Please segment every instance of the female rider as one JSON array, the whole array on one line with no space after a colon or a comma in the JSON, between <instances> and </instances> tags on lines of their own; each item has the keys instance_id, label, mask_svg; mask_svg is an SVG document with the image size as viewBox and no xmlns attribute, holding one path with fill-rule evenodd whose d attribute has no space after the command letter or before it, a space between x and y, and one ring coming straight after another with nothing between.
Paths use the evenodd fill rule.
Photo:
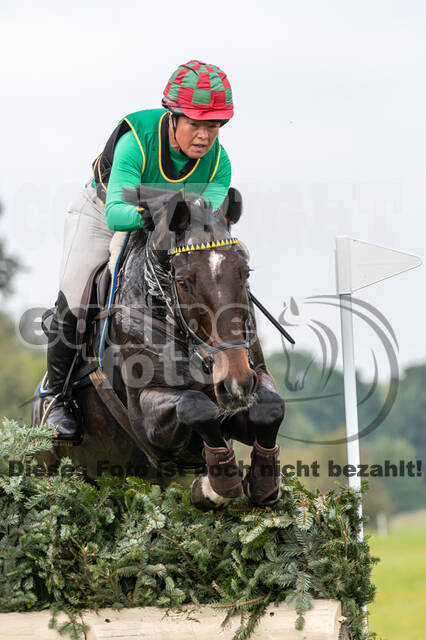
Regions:
<instances>
[{"instance_id":1,"label":"female rider","mask_svg":"<svg viewBox=\"0 0 426 640\"><path fill-rule=\"evenodd\" d=\"M231 166L228 156L218 140L218 129L233 116L232 92L226 74L216 66L195 59L177 68L170 78L164 91L162 102L163 108L138 111L127 116L119 122L102 152L93 163L93 177L67 212L64 235L64 245L60 276L60 288L49 332L47 358L49 401L56 397L47 419L48 423L56 427L59 440L81 441L81 427L74 413L72 401L63 391L68 372L75 356L75 344L77 312L85 285L93 269L108 259L110 241L114 231L129 231L141 228L145 225L143 209L123 201L123 187L134 188L141 184L198 193L216 209L223 203L231 183Z\"/></svg>"}]
</instances>

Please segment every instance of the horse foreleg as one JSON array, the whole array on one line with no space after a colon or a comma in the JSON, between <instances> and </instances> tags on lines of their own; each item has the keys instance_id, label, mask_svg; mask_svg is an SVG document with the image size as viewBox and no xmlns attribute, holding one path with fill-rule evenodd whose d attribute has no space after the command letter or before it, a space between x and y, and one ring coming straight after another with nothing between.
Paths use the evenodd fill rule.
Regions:
<instances>
[{"instance_id":1,"label":"horse foreleg","mask_svg":"<svg viewBox=\"0 0 426 640\"><path fill-rule=\"evenodd\" d=\"M285 409L284 401L278 394L274 383L267 373L263 373L260 377L260 382L257 394L257 402L248 410L248 421L251 425L256 436L251 453L251 466L243 481L244 492L253 503L264 506L275 503L281 497L281 476L279 464L279 456L280 448L276 441L279 428L284 417Z\"/></svg>"},{"instance_id":2,"label":"horse foreleg","mask_svg":"<svg viewBox=\"0 0 426 640\"><path fill-rule=\"evenodd\" d=\"M208 446L216 448L227 446L223 437L220 423L218 419L219 413L218 406L205 394L201 392L193 390L186 390L181 395L177 404L177 408L176 413L178 421L197 433Z\"/></svg>"},{"instance_id":3,"label":"horse foreleg","mask_svg":"<svg viewBox=\"0 0 426 640\"><path fill-rule=\"evenodd\" d=\"M228 503L232 499L238 497L242 491L242 474L237 465L233 448L223 437L220 423L218 419L219 411L217 405L204 394L197 391L187 391L181 396L177 409L177 415L179 419L187 424L200 435L204 442L203 455L206 461L207 473L197 478L191 485L191 501L193 505L202 510L208 510L217 506Z\"/></svg>"},{"instance_id":4,"label":"horse foreleg","mask_svg":"<svg viewBox=\"0 0 426 640\"><path fill-rule=\"evenodd\" d=\"M200 459L205 459L207 474L198 477L191 485L191 504L202 510L208 510L226 503L242 493L242 475L236 464L234 451L227 441L223 439L218 407L205 393L192 390L181 391L162 388L149 388L140 393L139 401L145 435L156 450L161 447L162 451L182 460L188 461L189 449L194 443L194 433L198 444Z\"/></svg>"},{"instance_id":5,"label":"horse foreleg","mask_svg":"<svg viewBox=\"0 0 426 640\"><path fill-rule=\"evenodd\" d=\"M263 373L258 376L257 401L249 408L247 418L249 425L254 432L256 441L264 448L271 448L275 446L279 428L283 420L285 412L285 405L284 401L278 393L274 383L270 376L265 373Z\"/></svg>"},{"instance_id":6,"label":"horse foreleg","mask_svg":"<svg viewBox=\"0 0 426 640\"><path fill-rule=\"evenodd\" d=\"M271 448L275 445L279 428L284 417L285 411L285 406L284 401L278 393L272 379L266 374L261 373L258 377L258 384L256 392L255 400L251 406L246 410L237 413L230 418L224 423L225 431L230 437L250 446L256 441L265 448Z\"/></svg>"},{"instance_id":7,"label":"horse foreleg","mask_svg":"<svg viewBox=\"0 0 426 640\"><path fill-rule=\"evenodd\" d=\"M202 447L202 441L213 447L220 447L225 445L218 416L219 412L216 404L210 400L207 395L199 391L170 389L161 387L147 388L141 392L138 399L138 406L131 412L136 429L140 434L143 429L143 435L153 446L157 450L167 452L174 457L180 457L184 460L189 446L196 453L197 444L200 455ZM194 432L200 438L193 438Z\"/></svg>"},{"instance_id":8,"label":"horse foreleg","mask_svg":"<svg viewBox=\"0 0 426 640\"><path fill-rule=\"evenodd\" d=\"M251 466L243 481L243 490L253 503L263 506L276 502L281 494L281 477L279 465L279 446L276 442L278 431L284 416L285 408L284 402L278 393L271 377L265 372L258 373L258 387L256 393L256 401L248 410L235 415L229 422L229 431L231 435L246 444L252 445L251 458Z\"/></svg>"}]
</instances>

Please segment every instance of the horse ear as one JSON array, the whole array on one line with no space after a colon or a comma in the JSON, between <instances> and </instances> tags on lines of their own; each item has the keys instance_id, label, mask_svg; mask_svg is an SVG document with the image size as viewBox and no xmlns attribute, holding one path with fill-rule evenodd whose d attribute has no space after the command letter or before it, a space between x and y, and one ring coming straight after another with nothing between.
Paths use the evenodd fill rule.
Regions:
<instances>
[{"instance_id":1,"label":"horse ear","mask_svg":"<svg viewBox=\"0 0 426 640\"><path fill-rule=\"evenodd\" d=\"M169 201L167 207L167 218L170 231L181 233L187 228L190 223L190 210L188 205L185 201L182 192L177 192Z\"/></svg>"},{"instance_id":2,"label":"horse ear","mask_svg":"<svg viewBox=\"0 0 426 640\"><path fill-rule=\"evenodd\" d=\"M234 224L239 221L242 214L242 197L240 191L235 188L231 187L228 192L224 205L225 214L225 218L229 224Z\"/></svg>"}]
</instances>

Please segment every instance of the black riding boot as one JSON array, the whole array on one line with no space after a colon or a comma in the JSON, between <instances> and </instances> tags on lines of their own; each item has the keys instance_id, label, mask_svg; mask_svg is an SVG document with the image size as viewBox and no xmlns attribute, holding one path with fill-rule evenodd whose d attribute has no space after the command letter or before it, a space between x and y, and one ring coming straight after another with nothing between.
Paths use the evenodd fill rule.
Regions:
<instances>
[{"instance_id":1,"label":"black riding boot","mask_svg":"<svg viewBox=\"0 0 426 640\"><path fill-rule=\"evenodd\" d=\"M59 434L57 439L68 441L81 441L81 425L77 417L70 391L64 395L63 391L65 382L76 353L76 331L77 319L69 308L65 295L60 290L56 303L56 307L49 330L47 357L48 382L50 394L46 398L44 406L46 408L49 402L56 396L56 400L50 410L45 423L55 426Z\"/></svg>"}]
</instances>

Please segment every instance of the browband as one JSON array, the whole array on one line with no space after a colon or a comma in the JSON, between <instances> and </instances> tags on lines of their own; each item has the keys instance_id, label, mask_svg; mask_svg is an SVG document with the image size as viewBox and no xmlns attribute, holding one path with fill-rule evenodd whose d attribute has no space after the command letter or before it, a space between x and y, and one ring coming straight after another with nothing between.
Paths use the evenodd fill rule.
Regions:
<instances>
[{"instance_id":1,"label":"browband","mask_svg":"<svg viewBox=\"0 0 426 640\"><path fill-rule=\"evenodd\" d=\"M170 257L171 256L185 252L208 249L219 248L232 245L239 244L239 240L236 238L232 238L224 240L212 241L206 243L196 244L191 244L183 245L169 249L168 253Z\"/></svg>"}]
</instances>

